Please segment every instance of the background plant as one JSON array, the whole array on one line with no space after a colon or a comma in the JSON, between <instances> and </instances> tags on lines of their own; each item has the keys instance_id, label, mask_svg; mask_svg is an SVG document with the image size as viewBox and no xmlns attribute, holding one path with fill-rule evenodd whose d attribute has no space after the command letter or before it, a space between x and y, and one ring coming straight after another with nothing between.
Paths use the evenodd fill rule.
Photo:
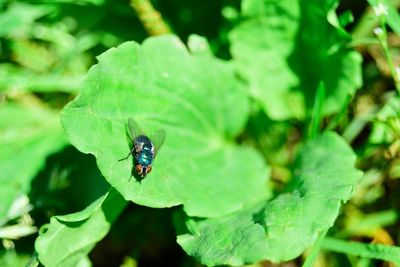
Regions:
<instances>
[{"instance_id":1,"label":"background plant","mask_svg":"<svg viewBox=\"0 0 400 267\"><path fill-rule=\"evenodd\" d=\"M86 0L49 2L9 1L0 3L0 115L0 163L1 171L0 235L2 242L0 266L41 265L48 266L141 266L167 264L180 266L257 264L263 266L289 261L296 266L378 266L385 261L399 265L398 232L399 122L398 1L374 1L355 3L348 1L254 0L232 1L125 1ZM154 164L154 171L140 183L129 178L133 163L129 161L118 162L129 150L125 129L128 117L134 117L148 133L161 127L167 131L167 139Z\"/></svg>"}]
</instances>

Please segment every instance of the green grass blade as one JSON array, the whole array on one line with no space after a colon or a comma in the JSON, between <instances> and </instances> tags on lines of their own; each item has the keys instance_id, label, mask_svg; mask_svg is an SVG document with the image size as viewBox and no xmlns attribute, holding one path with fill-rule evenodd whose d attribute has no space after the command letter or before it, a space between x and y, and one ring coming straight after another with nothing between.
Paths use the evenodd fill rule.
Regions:
<instances>
[{"instance_id":1,"label":"green grass blade","mask_svg":"<svg viewBox=\"0 0 400 267\"><path fill-rule=\"evenodd\" d=\"M321 121L323 116L322 113L322 109L323 103L325 96L325 86L323 82L321 81L318 87L317 92L315 99L314 106L310 123L309 136L310 139L314 139L319 134L320 130Z\"/></svg>"},{"instance_id":2,"label":"green grass blade","mask_svg":"<svg viewBox=\"0 0 400 267\"><path fill-rule=\"evenodd\" d=\"M340 125L342 121L346 114L347 110L348 107L352 98L352 96L350 95L348 95L340 111L340 113L336 114L336 115L329 123L327 127L327 130L333 130Z\"/></svg>"},{"instance_id":3,"label":"green grass blade","mask_svg":"<svg viewBox=\"0 0 400 267\"><path fill-rule=\"evenodd\" d=\"M322 248L328 250L346 254L353 255L365 258L370 258L382 260L395 263L400 265L400 249L399 247L380 244L368 244L357 242L339 240L334 238L325 238L322 244Z\"/></svg>"},{"instance_id":4,"label":"green grass blade","mask_svg":"<svg viewBox=\"0 0 400 267\"><path fill-rule=\"evenodd\" d=\"M313 267L314 265L314 263L321 248L322 243L326 235L328 230L327 230L323 232L322 232L314 245L309 256L307 258L302 267Z\"/></svg>"}]
</instances>

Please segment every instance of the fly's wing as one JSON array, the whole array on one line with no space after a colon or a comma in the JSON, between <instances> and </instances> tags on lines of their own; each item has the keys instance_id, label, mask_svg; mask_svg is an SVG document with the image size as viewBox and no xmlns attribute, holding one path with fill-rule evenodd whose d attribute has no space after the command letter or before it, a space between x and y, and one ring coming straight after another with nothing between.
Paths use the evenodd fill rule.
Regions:
<instances>
[{"instance_id":1,"label":"fly's wing","mask_svg":"<svg viewBox=\"0 0 400 267\"><path fill-rule=\"evenodd\" d=\"M128 121L128 129L129 129L128 133L130 138L133 143L134 141L139 135L143 134L143 132L139 125L133 118L129 118Z\"/></svg>"},{"instance_id":2,"label":"fly's wing","mask_svg":"<svg viewBox=\"0 0 400 267\"><path fill-rule=\"evenodd\" d=\"M156 131L151 135L150 139L154 146L155 150L155 155L156 155L163 144L165 140L166 136L166 134L165 130L161 129L160 129Z\"/></svg>"}]
</instances>

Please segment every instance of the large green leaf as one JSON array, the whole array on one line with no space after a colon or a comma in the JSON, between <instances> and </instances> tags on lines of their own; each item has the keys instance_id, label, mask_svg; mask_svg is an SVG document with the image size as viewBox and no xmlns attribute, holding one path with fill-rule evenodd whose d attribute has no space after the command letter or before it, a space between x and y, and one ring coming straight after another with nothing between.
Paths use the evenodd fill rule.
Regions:
<instances>
[{"instance_id":1,"label":"large green leaf","mask_svg":"<svg viewBox=\"0 0 400 267\"><path fill-rule=\"evenodd\" d=\"M51 218L49 225L44 226L40 235L36 240L35 247L39 259L42 264L46 266L76 266L80 261L85 260L86 256L93 248L108 232L112 224L123 210L126 204L126 202L119 193L112 189L111 190L91 204L85 209L79 212L62 216L55 216Z\"/></svg>"},{"instance_id":2,"label":"large green leaf","mask_svg":"<svg viewBox=\"0 0 400 267\"><path fill-rule=\"evenodd\" d=\"M63 110L62 121L71 143L84 153L93 153L96 157L99 168L110 184L114 187L127 199L143 205L154 207L168 207L183 204L187 213L194 216L217 216L240 209L244 204L260 200L266 197L266 182L268 171L261 157L253 149L234 145L232 140L243 128L249 114L249 100L228 65L209 56L196 56L189 54L182 43L174 36L152 37L140 45L134 42L128 42L115 49L111 49L99 57L99 63L90 70L82 87L82 94ZM167 133L166 141L155 159L152 172L140 182L133 179L129 180L133 166L132 158L119 162L131 149L127 140L125 129L129 117L134 118L148 134L159 128L164 128Z\"/></svg>"},{"instance_id":3,"label":"large green leaf","mask_svg":"<svg viewBox=\"0 0 400 267\"><path fill-rule=\"evenodd\" d=\"M293 259L299 255L317 239L318 234L330 228L338 215L341 204L349 199L355 185L362 175L354 166L356 158L350 147L337 135L329 132L308 143L302 148L295 165L293 182L289 187L289 192L280 195L273 200L261 203L257 206L223 217L204 220L188 219L186 225L188 232L178 235L178 242L188 254L193 256L203 263L209 265L229 264L234 265L240 265L266 259L277 262Z\"/></svg>"},{"instance_id":4,"label":"large green leaf","mask_svg":"<svg viewBox=\"0 0 400 267\"><path fill-rule=\"evenodd\" d=\"M267 113L272 119L281 120L292 118L303 118L308 110L313 106L314 96L319 82L324 81L327 92L323 111L325 115L337 112L348 95L352 95L361 84L361 56L356 52L345 48L347 37L344 32L339 26L334 11L337 1L299 0L266 0L262 1L254 0L245 0L242 4L242 21L230 32L231 50L241 76L249 83L249 89L255 99L259 101Z\"/></svg>"},{"instance_id":5,"label":"large green leaf","mask_svg":"<svg viewBox=\"0 0 400 267\"><path fill-rule=\"evenodd\" d=\"M34 106L24 106L11 103L0 104L0 112L1 116L0 123L0 181L1 185L0 192L2 199L0 206L0 221L8 218L4 218L12 202L21 194L28 194L30 187L31 181L35 175L43 166L48 155L61 149L67 142L59 121L59 114L48 109Z\"/></svg>"}]
</instances>

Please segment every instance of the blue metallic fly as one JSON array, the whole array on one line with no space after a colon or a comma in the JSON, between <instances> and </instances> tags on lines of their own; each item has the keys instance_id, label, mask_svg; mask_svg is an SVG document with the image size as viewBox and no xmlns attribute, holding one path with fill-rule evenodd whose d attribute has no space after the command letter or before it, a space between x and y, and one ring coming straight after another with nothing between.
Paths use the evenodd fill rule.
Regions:
<instances>
[{"instance_id":1,"label":"blue metallic fly","mask_svg":"<svg viewBox=\"0 0 400 267\"><path fill-rule=\"evenodd\" d=\"M129 129L128 134L132 143L132 148L128 155L124 158L119 160L120 161L128 159L131 154L134 158L134 163L135 167L132 171L132 176L138 176L142 179L151 172L154 159L165 140L166 134L164 130L160 129L156 131L152 134L150 138L144 134L139 125L133 118L128 118L128 127Z\"/></svg>"}]
</instances>

